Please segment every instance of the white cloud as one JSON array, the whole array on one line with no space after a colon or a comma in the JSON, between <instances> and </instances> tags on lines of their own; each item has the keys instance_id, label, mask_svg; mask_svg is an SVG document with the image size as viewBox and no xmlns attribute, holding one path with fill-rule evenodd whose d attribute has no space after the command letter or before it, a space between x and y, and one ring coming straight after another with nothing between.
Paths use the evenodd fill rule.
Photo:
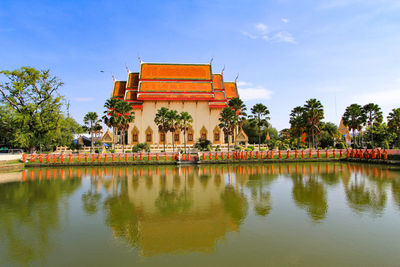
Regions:
<instances>
[{"instance_id":1,"label":"white cloud","mask_svg":"<svg viewBox=\"0 0 400 267\"><path fill-rule=\"evenodd\" d=\"M248 88L239 88L239 92L240 98L246 101L251 100L263 100L270 99L273 92L266 88L262 87L250 87Z\"/></svg>"},{"instance_id":2,"label":"white cloud","mask_svg":"<svg viewBox=\"0 0 400 267\"><path fill-rule=\"evenodd\" d=\"M80 102L90 102L96 99L92 97L77 97L79 98L74 98L75 101Z\"/></svg>"},{"instance_id":3,"label":"white cloud","mask_svg":"<svg viewBox=\"0 0 400 267\"><path fill-rule=\"evenodd\" d=\"M242 87L247 86L252 86L252 83L243 81L241 81L237 82L238 87L239 86L244 86Z\"/></svg>"},{"instance_id":4,"label":"white cloud","mask_svg":"<svg viewBox=\"0 0 400 267\"><path fill-rule=\"evenodd\" d=\"M283 42L295 44L296 42L294 38L291 33L284 31L282 31L275 34L274 33L273 40L274 40L278 42Z\"/></svg>"},{"instance_id":5,"label":"white cloud","mask_svg":"<svg viewBox=\"0 0 400 267\"><path fill-rule=\"evenodd\" d=\"M296 43L295 39L292 34L286 31L270 31L269 26L263 23L257 23L256 25L255 23L253 30L249 32L250 31L241 31L241 34L251 39L259 39L270 42L274 41L277 42L282 42L295 44ZM286 23L290 22L289 21L288 19L284 18L281 20Z\"/></svg>"},{"instance_id":6,"label":"white cloud","mask_svg":"<svg viewBox=\"0 0 400 267\"><path fill-rule=\"evenodd\" d=\"M280 20L284 23L289 23L289 19L285 18L283 18Z\"/></svg>"},{"instance_id":7,"label":"white cloud","mask_svg":"<svg viewBox=\"0 0 400 267\"><path fill-rule=\"evenodd\" d=\"M257 36L244 31L240 32L245 36L250 38L251 39L257 39L258 37Z\"/></svg>"},{"instance_id":8,"label":"white cloud","mask_svg":"<svg viewBox=\"0 0 400 267\"><path fill-rule=\"evenodd\" d=\"M268 32L269 28L266 24L260 23L259 23L255 25L255 29L262 35L266 35Z\"/></svg>"}]
</instances>

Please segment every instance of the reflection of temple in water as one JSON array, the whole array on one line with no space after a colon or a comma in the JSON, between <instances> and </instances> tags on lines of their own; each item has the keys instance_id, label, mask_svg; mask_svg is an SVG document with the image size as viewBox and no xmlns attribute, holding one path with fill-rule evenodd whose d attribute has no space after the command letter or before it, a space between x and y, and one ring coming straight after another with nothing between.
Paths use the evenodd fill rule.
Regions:
<instances>
[{"instance_id":1,"label":"reflection of temple in water","mask_svg":"<svg viewBox=\"0 0 400 267\"><path fill-rule=\"evenodd\" d=\"M106 202L106 209L108 213L109 224L116 236L123 238L134 246L140 247L143 255L148 256L161 253L178 253L186 251L194 251L209 252L213 251L216 242L224 238L227 233L233 231L238 231L239 227L247 212L247 203L245 197L235 188L234 179L227 174L227 181L225 185L225 173L217 173L211 169L204 170L192 167L188 168L162 168L130 169L125 177L121 177L121 186L118 190L118 196L114 195L109 199L124 198L128 203L125 207L130 209L131 218L127 219L119 218L113 210L122 207L118 205L112 205L113 201Z\"/></svg>"}]
</instances>

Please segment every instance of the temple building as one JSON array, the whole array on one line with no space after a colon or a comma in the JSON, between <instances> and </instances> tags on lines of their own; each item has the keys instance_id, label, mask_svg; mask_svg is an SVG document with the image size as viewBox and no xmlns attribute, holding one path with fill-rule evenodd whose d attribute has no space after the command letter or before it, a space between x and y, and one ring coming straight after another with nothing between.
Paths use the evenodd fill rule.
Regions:
<instances>
[{"instance_id":1,"label":"temple building","mask_svg":"<svg viewBox=\"0 0 400 267\"><path fill-rule=\"evenodd\" d=\"M158 63L141 63L139 72L128 72L127 81L114 81L112 96L125 101L131 103L135 113L135 120L129 127L127 139L127 144L148 143L153 147L162 146L165 137L167 146L172 145L172 137L171 132L165 135L159 132L154 120L157 111L163 106L180 112L187 111L193 118L192 126L186 134L187 145L191 145L199 138L208 139L215 145L221 145L227 142L222 130L218 128L220 111L227 106L230 98L239 97L236 82L225 82L222 74L213 74L211 64L180 64ZM174 144L180 146L183 142L183 132L176 131L174 135Z\"/></svg>"}]
</instances>

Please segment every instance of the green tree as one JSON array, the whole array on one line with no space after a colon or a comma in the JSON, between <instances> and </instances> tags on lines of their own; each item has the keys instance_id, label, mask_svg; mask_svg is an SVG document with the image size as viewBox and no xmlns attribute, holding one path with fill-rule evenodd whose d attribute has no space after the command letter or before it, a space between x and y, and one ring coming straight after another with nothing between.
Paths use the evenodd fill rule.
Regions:
<instances>
[{"instance_id":1,"label":"green tree","mask_svg":"<svg viewBox=\"0 0 400 267\"><path fill-rule=\"evenodd\" d=\"M304 118L304 112L305 112L304 108L300 106L296 106L296 107L292 109L289 122L291 126L290 131L297 139L297 148L299 148L301 139L301 135L304 133L306 126Z\"/></svg>"},{"instance_id":2,"label":"green tree","mask_svg":"<svg viewBox=\"0 0 400 267\"><path fill-rule=\"evenodd\" d=\"M169 110L167 113L167 118L169 131L170 131L172 136L172 140L173 154L174 152L174 135L179 125L179 115L177 111L175 110Z\"/></svg>"},{"instance_id":3,"label":"green tree","mask_svg":"<svg viewBox=\"0 0 400 267\"><path fill-rule=\"evenodd\" d=\"M331 122L326 122L328 123L321 123L321 128L320 141L319 143L322 148L326 148L334 146L337 141L340 140L341 136L339 132L338 131L338 126Z\"/></svg>"},{"instance_id":4,"label":"green tree","mask_svg":"<svg viewBox=\"0 0 400 267\"><path fill-rule=\"evenodd\" d=\"M123 101L119 101L116 105L117 119L116 118L117 122L116 124L123 137L122 140L122 152L124 153L125 142L126 138L126 133L129 128L129 124L133 122L135 118L132 106L130 103Z\"/></svg>"},{"instance_id":5,"label":"green tree","mask_svg":"<svg viewBox=\"0 0 400 267\"><path fill-rule=\"evenodd\" d=\"M16 146L27 149L32 153L54 133L60 126L62 102L62 98L57 91L63 84L57 77L51 76L49 70L39 70L29 67L23 67L12 71L5 70L0 72L7 78L6 82L0 84L1 101L4 103L7 109L11 114L11 123L14 130L12 143Z\"/></svg>"},{"instance_id":6,"label":"green tree","mask_svg":"<svg viewBox=\"0 0 400 267\"><path fill-rule=\"evenodd\" d=\"M187 132L190 126L191 128L191 123L193 123L193 119L191 115L187 112L182 112L179 114L178 127L184 134L184 149L185 153L187 153L186 148L186 130Z\"/></svg>"},{"instance_id":7,"label":"green tree","mask_svg":"<svg viewBox=\"0 0 400 267\"><path fill-rule=\"evenodd\" d=\"M112 128L113 140L113 149L115 149L115 131L118 125L118 115L116 110L117 106L117 105L121 100L114 98L109 98L111 99L107 99L104 105L105 109L107 110L103 112L106 114L102 117L104 123L107 127Z\"/></svg>"},{"instance_id":8,"label":"green tree","mask_svg":"<svg viewBox=\"0 0 400 267\"><path fill-rule=\"evenodd\" d=\"M353 133L353 147L355 147L355 130L359 131L362 129L362 125L365 123L366 119L365 115L362 110L361 106L357 104L351 104L351 105L347 107L343 116L343 124L349 128Z\"/></svg>"},{"instance_id":9,"label":"green tree","mask_svg":"<svg viewBox=\"0 0 400 267\"><path fill-rule=\"evenodd\" d=\"M237 125L239 126L239 130L242 126L243 121L246 119L247 114L244 112L247 110L246 106L243 101L239 98L234 97L229 101L228 105L235 111L238 116L237 117ZM234 130L234 140L235 146L237 145L236 138L236 137L238 133L236 127Z\"/></svg>"},{"instance_id":10,"label":"green tree","mask_svg":"<svg viewBox=\"0 0 400 267\"><path fill-rule=\"evenodd\" d=\"M252 122L257 125L258 129L258 141L259 151L260 149L262 128L268 126L268 120L271 118L267 116L270 114L270 113L268 109L265 105L259 103L255 105L251 108L252 117L251 115L251 118Z\"/></svg>"},{"instance_id":11,"label":"green tree","mask_svg":"<svg viewBox=\"0 0 400 267\"><path fill-rule=\"evenodd\" d=\"M370 103L366 105L364 105L362 109L366 117L366 123L368 127L372 127L372 126L380 124L382 122L383 118L382 114L381 109L378 104ZM370 137L372 144L373 147L374 145L374 140L372 132L370 136Z\"/></svg>"},{"instance_id":12,"label":"green tree","mask_svg":"<svg viewBox=\"0 0 400 267\"><path fill-rule=\"evenodd\" d=\"M157 111L154 121L157 126L160 133L164 134L163 149L165 152L166 135L169 131L169 126L168 115L169 109L165 107L163 107Z\"/></svg>"},{"instance_id":13,"label":"green tree","mask_svg":"<svg viewBox=\"0 0 400 267\"><path fill-rule=\"evenodd\" d=\"M393 109L392 112L390 112L387 118L388 122L388 127L392 130L397 133L398 141L398 145L400 148L400 108L395 108L397 109Z\"/></svg>"},{"instance_id":14,"label":"green tree","mask_svg":"<svg viewBox=\"0 0 400 267\"><path fill-rule=\"evenodd\" d=\"M98 124L102 121L98 119L98 116L96 112L88 112L84 117L84 119L85 129L88 130L91 136L91 153L93 152L94 142L93 136L95 131L96 125L100 125Z\"/></svg>"},{"instance_id":15,"label":"green tree","mask_svg":"<svg viewBox=\"0 0 400 267\"><path fill-rule=\"evenodd\" d=\"M228 153L230 150L230 142L229 138L233 133L234 135L234 130L238 123L237 114L233 109L229 107L225 107L220 113L219 122L220 120L219 127L223 130L224 134L224 135L228 137Z\"/></svg>"},{"instance_id":16,"label":"green tree","mask_svg":"<svg viewBox=\"0 0 400 267\"><path fill-rule=\"evenodd\" d=\"M310 134L312 138L312 146L315 147L316 145L315 139L315 135L316 135L320 133L320 123L323 118L324 120L324 111L323 106L319 100L315 99L309 99L306 103L304 107L304 114L307 127Z\"/></svg>"}]
</instances>

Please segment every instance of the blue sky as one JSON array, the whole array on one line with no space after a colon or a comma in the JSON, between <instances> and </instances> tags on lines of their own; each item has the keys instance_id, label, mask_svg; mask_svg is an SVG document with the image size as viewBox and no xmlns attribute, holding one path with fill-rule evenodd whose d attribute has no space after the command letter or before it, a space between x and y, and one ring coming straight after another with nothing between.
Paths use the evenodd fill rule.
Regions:
<instances>
[{"instance_id":1,"label":"blue sky","mask_svg":"<svg viewBox=\"0 0 400 267\"><path fill-rule=\"evenodd\" d=\"M132 70L137 71L139 66L138 55L146 62L171 62L208 63L213 56L213 72L220 72L225 64L224 80L234 80L239 72L239 93L249 107L259 102L266 104L271 113L271 124L279 130L288 126L290 110L310 98L320 99L325 108L326 121L332 121L338 124L346 106L356 102L360 104L375 102L383 108L385 118L391 109L400 106L400 0L345 0L303 1L293 0L233 1L224 0L204 1L35 1L1 0L0 5L0 69L14 69L23 66L30 66L42 69L49 69L65 83L61 91L71 103L71 115L80 122L87 111L103 112L103 102L110 96L112 88L111 72L120 80L125 80L127 75L125 64Z\"/></svg>"}]
</instances>

